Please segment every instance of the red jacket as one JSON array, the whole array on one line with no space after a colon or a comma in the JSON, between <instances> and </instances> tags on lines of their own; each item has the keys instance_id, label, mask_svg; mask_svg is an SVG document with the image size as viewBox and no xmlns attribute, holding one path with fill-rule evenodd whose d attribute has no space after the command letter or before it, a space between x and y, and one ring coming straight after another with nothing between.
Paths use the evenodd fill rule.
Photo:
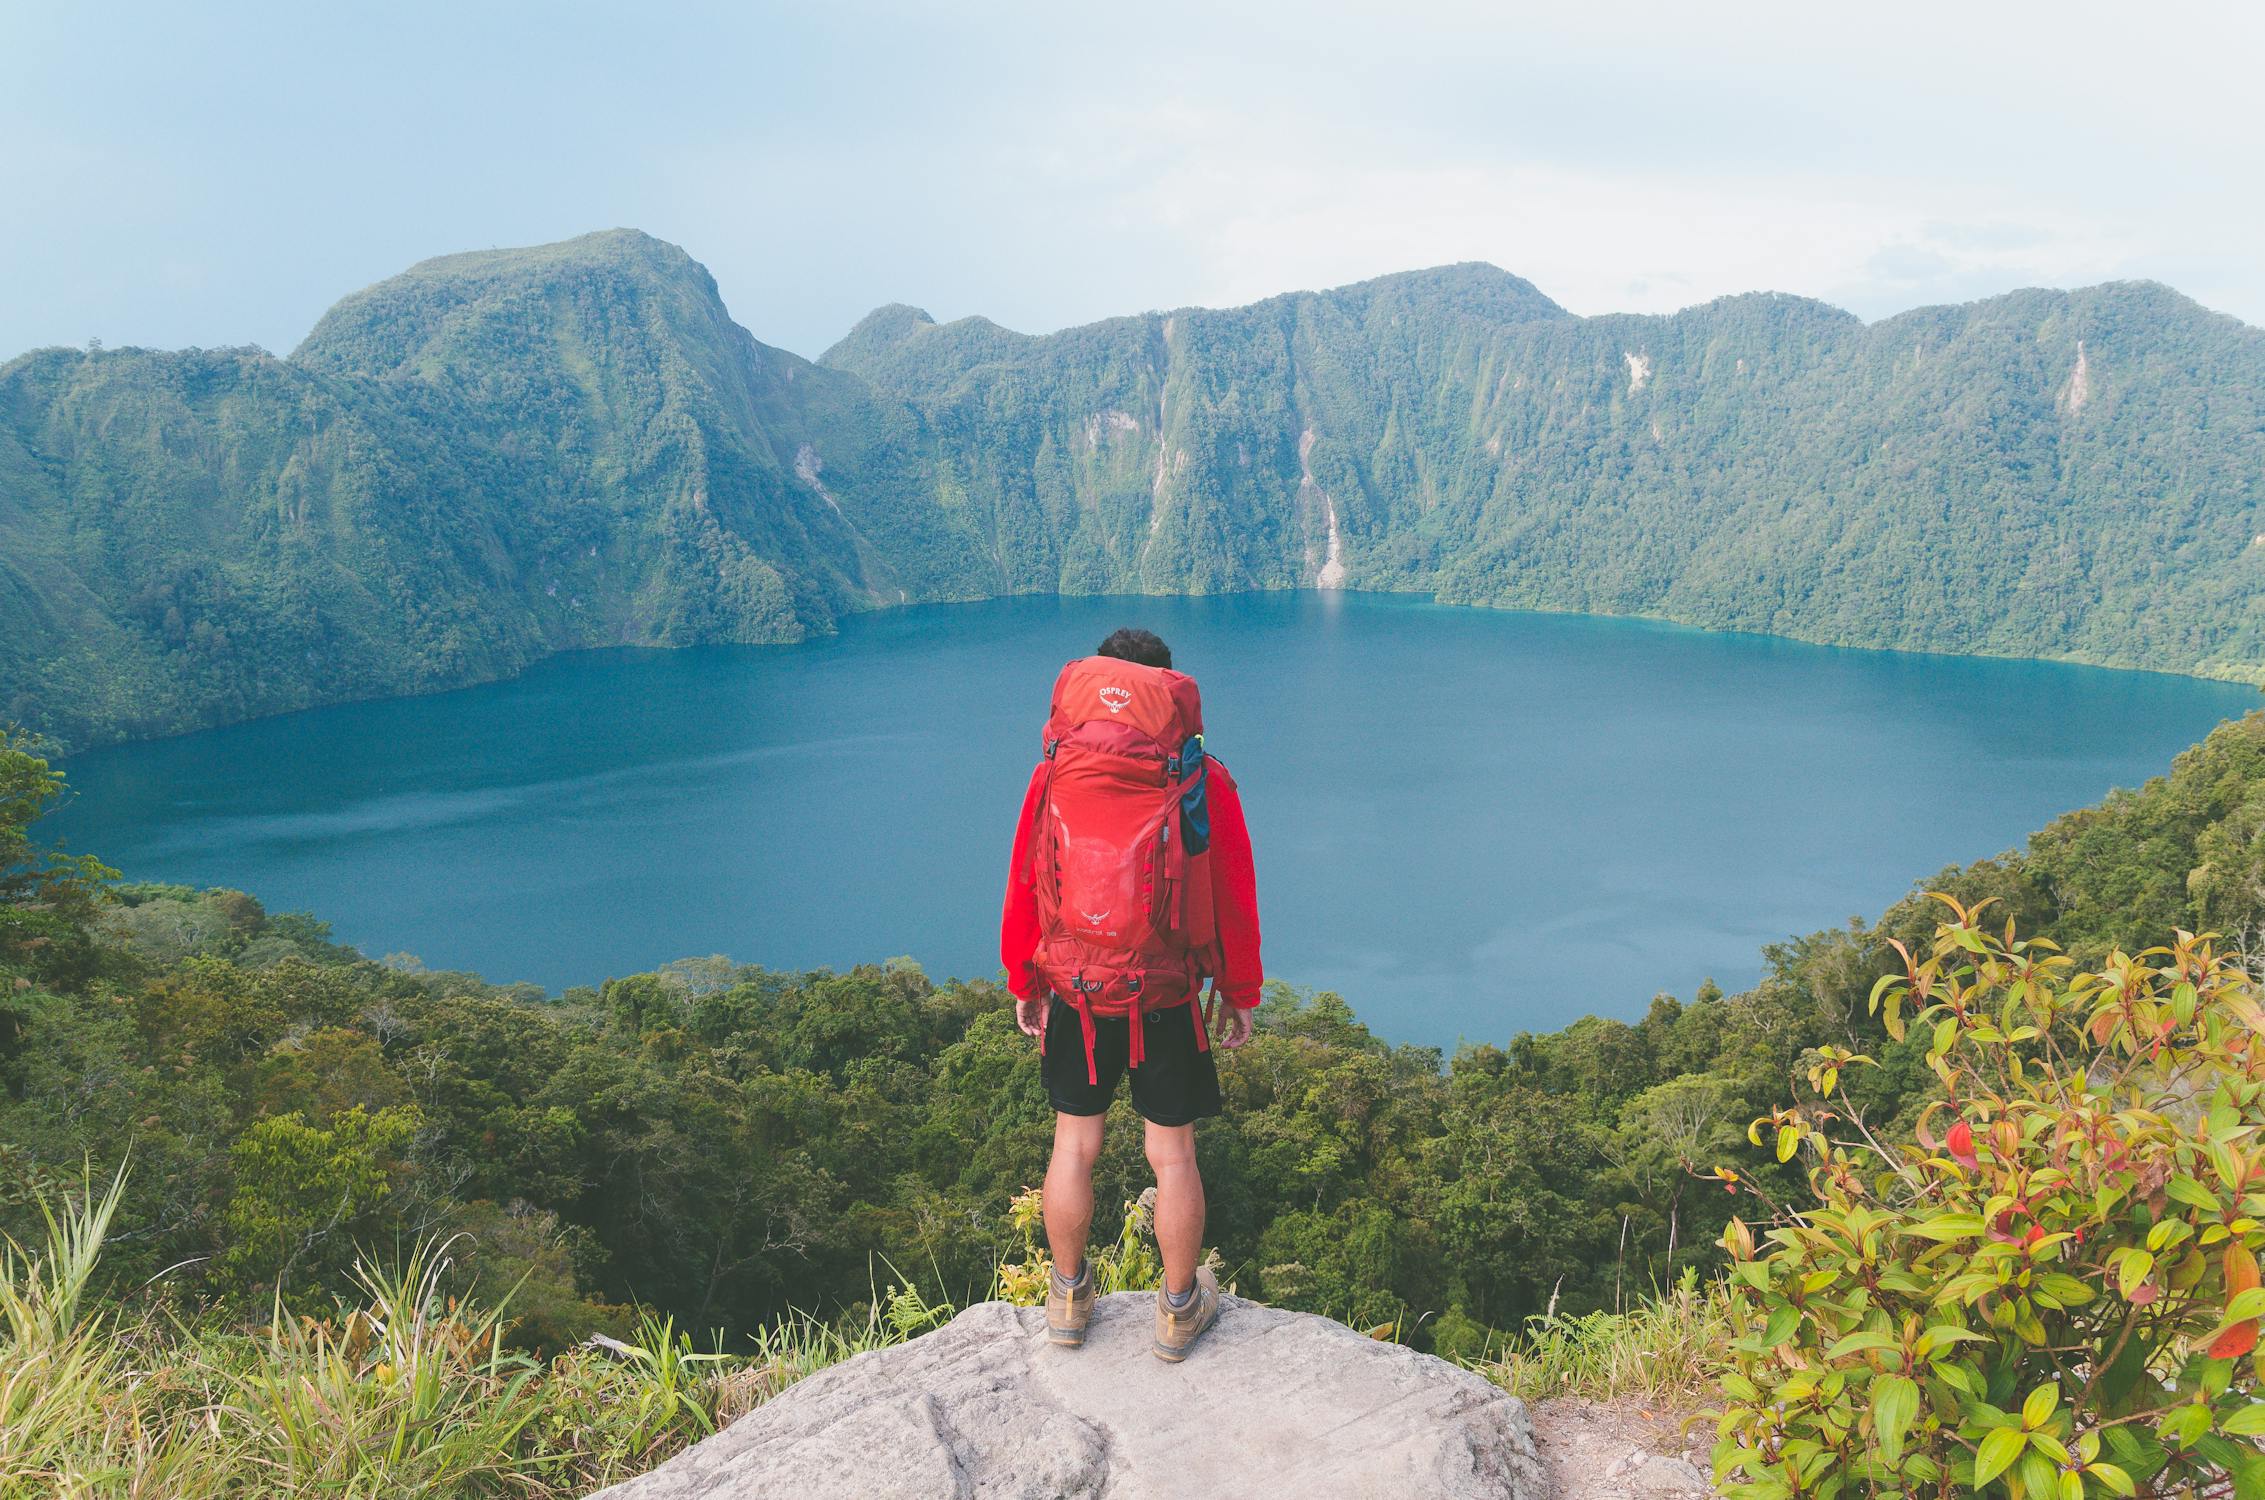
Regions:
<instances>
[{"instance_id":1,"label":"red jacket","mask_svg":"<svg viewBox=\"0 0 2265 1500\"><path fill-rule=\"evenodd\" d=\"M1212 977L1213 990L1231 1004L1244 1009L1258 1005L1263 978L1252 846L1235 782L1222 762L1211 756L1207 760L1211 863L1215 919L1221 971ZM1002 915L1001 954L1011 992L1019 999L1038 998L1038 983L1031 964L1041 933L1029 848L1036 823L1045 767L1042 763L1033 773L1018 820Z\"/></svg>"}]
</instances>

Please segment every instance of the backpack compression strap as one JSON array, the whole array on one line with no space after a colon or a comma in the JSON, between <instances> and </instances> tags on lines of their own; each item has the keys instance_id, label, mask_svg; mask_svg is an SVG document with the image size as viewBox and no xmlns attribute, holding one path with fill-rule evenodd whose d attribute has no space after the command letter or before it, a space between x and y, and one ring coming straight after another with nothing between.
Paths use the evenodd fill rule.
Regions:
<instances>
[{"instance_id":1,"label":"backpack compression strap","mask_svg":"<svg viewBox=\"0 0 2265 1500\"><path fill-rule=\"evenodd\" d=\"M1097 1030L1093 1016L1091 995L1101 991L1102 982L1096 981L1089 986L1081 975L1072 977L1073 998L1068 1001L1079 1015L1088 1067L1089 1084L1098 1085L1096 1052ZM1128 1027L1128 1066L1136 1068L1145 1060L1144 1025L1146 1015L1137 979L1130 982L1132 1003L1125 1016Z\"/></svg>"},{"instance_id":2,"label":"backpack compression strap","mask_svg":"<svg viewBox=\"0 0 2265 1500\"><path fill-rule=\"evenodd\" d=\"M1072 978L1073 996L1067 1002L1078 1013L1088 1066L1089 1084L1098 1086L1096 1050L1097 1032L1087 986L1081 975ZM1210 1051L1208 1032L1216 1003L1216 993L1206 994L1190 993L1183 1001L1194 1025L1198 1052ZM1141 1003L1139 990L1135 989L1133 1007L1125 1014L1128 1025L1128 1066L1136 1068L1145 1061L1144 1024L1148 1013ZM1101 988L1097 981L1092 990ZM1044 1044L1041 1036L1041 1056Z\"/></svg>"},{"instance_id":3,"label":"backpack compression strap","mask_svg":"<svg viewBox=\"0 0 2265 1500\"><path fill-rule=\"evenodd\" d=\"M1068 1001L1079 1017L1085 1053L1088 1065L1089 1084L1097 1087L1096 1028L1082 975L1072 977L1073 996Z\"/></svg>"}]
</instances>

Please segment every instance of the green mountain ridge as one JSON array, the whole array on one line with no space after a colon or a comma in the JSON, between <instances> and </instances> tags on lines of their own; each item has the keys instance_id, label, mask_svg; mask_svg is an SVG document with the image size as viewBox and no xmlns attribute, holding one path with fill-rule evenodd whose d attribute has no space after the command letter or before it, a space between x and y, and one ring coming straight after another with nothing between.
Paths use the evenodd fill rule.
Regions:
<instances>
[{"instance_id":1,"label":"green mountain ridge","mask_svg":"<svg viewBox=\"0 0 2265 1500\"><path fill-rule=\"evenodd\" d=\"M1666 315L1575 316L1509 272L1477 263L1439 267L1232 308L1152 312L1037 336L896 304L877 309L815 363L760 343L730 317L708 272L676 246L620 229L548 246L439 257L340 301L287 360L256 351L37 350L0 367L0 714L76 745L173 732L351 698L427 691L510 675L547 653L598 646L798 641L864 608L1022 593L1197 592L1325 586L1434 591L1447 602L1649 616L1859 646L2041 656L2265 681L2265 335L2149 282L2014 294L1870 323L1808 298L1749 293Z\"/></svg>"}]
</instances>

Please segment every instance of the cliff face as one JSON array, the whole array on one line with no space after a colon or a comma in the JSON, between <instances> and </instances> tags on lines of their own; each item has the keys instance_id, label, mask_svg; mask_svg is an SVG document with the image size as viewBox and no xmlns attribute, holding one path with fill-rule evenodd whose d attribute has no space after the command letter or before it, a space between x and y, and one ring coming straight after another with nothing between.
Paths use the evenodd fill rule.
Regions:
<instances>
[{"instance_id":1,"label":"cliff face","mask_svg":"<svg viewBox=\"0 0 2265 1500\"><path fill-rule=\"evenodd\" d=\"M554 245L438 258L340 302L287 361L256 351L39 351L0 367L0 715L81 743L180 730L346 698L430 690L507 674L548 652L596 645L795 641L873 606L1029 592L1202 591L1313 586L1434 590L1450 602L1638 614L1847 644L2042 656L2259 678L2265 655L2265 335L2151 284L2023 293L1866 324L1823 304L1770 294L1725 299L1666 317L1573 317L1519 278L1483 264L1442 267L1230 309L1141 314L1034 338L974 318L940 326L914 307L881 308L816 364L760 343L730 318L708 273L681 250L629 230Z\"/></svg>"},{"instance_id":2,"label":"cliff face","mask_svg":"<svg viewBox=\"0 0 2265 1500\"><path fill-rule=\"evenodd\" d=\"M1813 300L1761 294L1723 299L1669 316L1573 317L1506 272L1464 265L1226 310L1147 315L1030 339L976 319L939 327L911 308L882 309L823 359L919 409L935 435L935 461L1011 590L1190 590L1317 585L1433 590L1450 602L1646 615L1851 645L2054 657L2258 678L2265 654L2265 335L2151 283L2024 293L1867 324Z\"/></svg>"},{"instance_id":3,"label":"cliff face","mask_svg":"<svg viewBox=\"0 0 2265 1500\"><path fill-rule=\"evenodd\" d=\"M954 592L935 572L937 516L919 491L917 418L855 380L758 343L729 319L706 272L674 247L625 231L535 250L446 257L344 300L287 361L256 351L44 351L0 369L0 714L79 743L173 731L348 698L425 691L506 675L551 652L593 645L792 641L831 628L840 612Z\"/></svg>"},{"instance_id":4,"label":"cliff face","mask_svg":"<svg viewBox=\"0 0 2265 1500\"><path fill-rule=\"evenodd\" d=\"M1180 1497L1427 1497L1431 1500L1543 1500L1559 1493L1544 1480L1524 1404L1465 1370L1310 1315L1283 1312L1231 1298L1202 1348L1181 1365L1167 1365L1150 1355L1154 1298L1130 1292L1100 1299L1087 1345L1070 1351L1045 1344L1043 1312L994 1302L971 1308L941 1330L817 1374L649 1474L602 1492L607 1500L823 1500L928 1500L943 1496L1165 1500Z\"/></svg>"},{"instance_id":5,"label":"cliff face","mask_svg":"<svg viewBox=\"0 0 2265 1500\"><path fill-rule=\"evenodd\" d=\"M938 326L916 310L892 306L872 315L821 360L917 407L934 435L937 470L987 546L1002 591L1199 592L1360 582L1401 588L1419 583L1423 567L1375 551L1355 574L1343 567L1344 537L1358 533L1381 542L1427 507L1422 488L1430 448L1453 449L1469 435L1435 427L1447 372L1481 359L1486 342L1513 329L1579 323L1524 281L1487 265L1463 265L1397 275L1321 293L1295 293L1234 310L1191 309L1116 319L1039 338L1012 333L980 318ZM1326 578L1334 533L1341 566Z\"/></svg>"}]
</instances>

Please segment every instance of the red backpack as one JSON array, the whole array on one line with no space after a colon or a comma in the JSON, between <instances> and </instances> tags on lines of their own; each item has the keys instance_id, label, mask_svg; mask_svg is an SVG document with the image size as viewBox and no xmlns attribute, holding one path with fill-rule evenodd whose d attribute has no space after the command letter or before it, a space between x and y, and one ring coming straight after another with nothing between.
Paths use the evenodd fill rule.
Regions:
<instances>
[{"instance_id":1,"label":"red backpack","mask_svg":"<svg viewBox=\"0 0 2265 1500\"><path fill-rule=\"evenodd\" d=\"M1176 671L1097 656L1069 662L1057 677L1044 738L1045 778L1030 853L1041 932L1032 965L1041 981L1079 1013L1093 1078L1094 1015L1130 1015L1129 1063L1137 1067L1144 1058L1144 1013L1190 1002L1216 968L1201 704L1196 681ZM1190 1004L1200 1049L1208 1050L1203 1015Z\"/></svg>"}]
</instances>

